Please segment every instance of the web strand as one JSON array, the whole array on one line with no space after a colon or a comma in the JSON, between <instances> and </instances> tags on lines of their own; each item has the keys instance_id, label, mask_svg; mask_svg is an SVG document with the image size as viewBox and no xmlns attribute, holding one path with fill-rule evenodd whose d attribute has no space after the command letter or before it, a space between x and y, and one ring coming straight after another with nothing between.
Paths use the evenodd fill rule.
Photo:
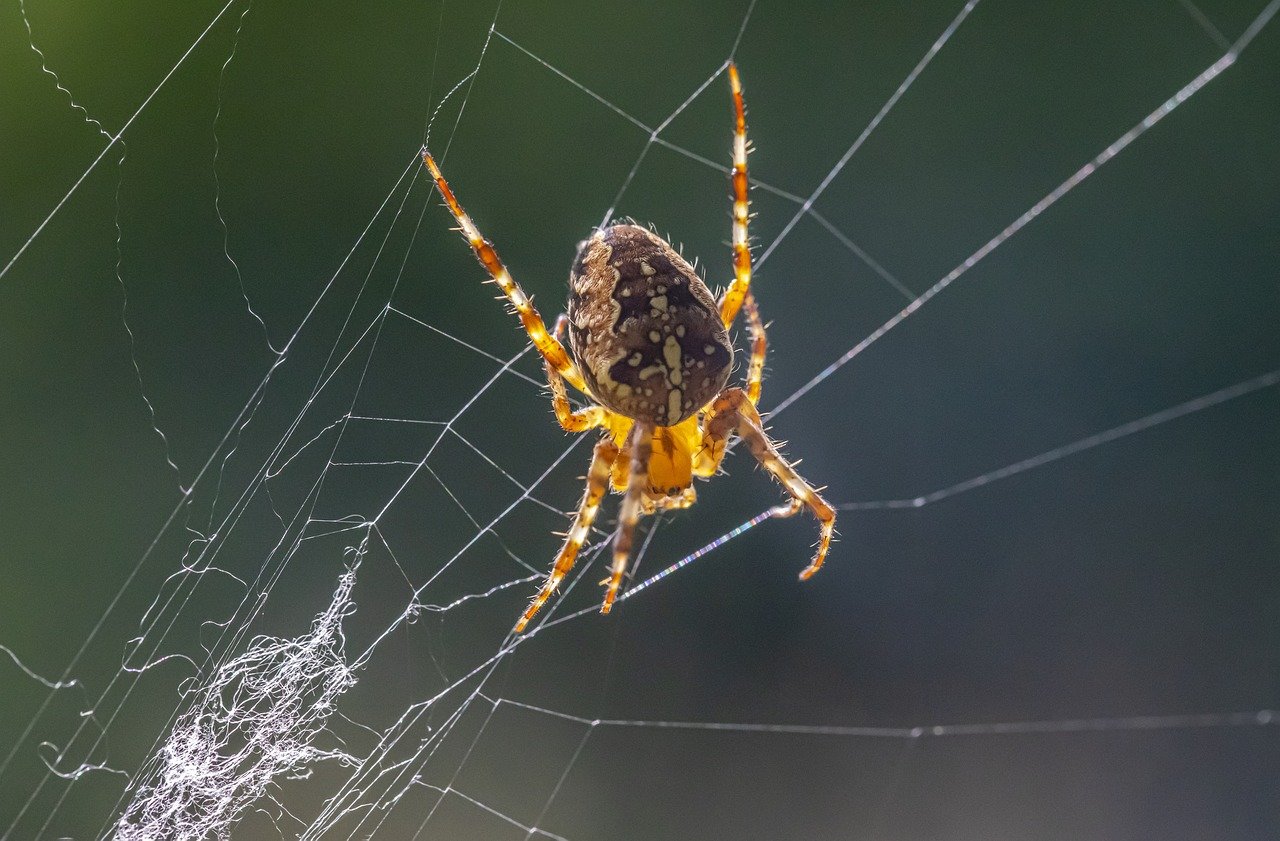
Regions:
<instances>
[{"instance_id":1,"label":"web strand","mask_svg":"<svg viewBox=\"0 0 1280 841\"><path fill-rule=\"evenodd\" d=\"M0 271L0 280L6 275L72 196L86 179L97 167L142 112L193 52L233 4L236 0L228 0L196 39L114 135L110 135L109 141L90 164L4 266Z\"/></svg>"}]
</instances>

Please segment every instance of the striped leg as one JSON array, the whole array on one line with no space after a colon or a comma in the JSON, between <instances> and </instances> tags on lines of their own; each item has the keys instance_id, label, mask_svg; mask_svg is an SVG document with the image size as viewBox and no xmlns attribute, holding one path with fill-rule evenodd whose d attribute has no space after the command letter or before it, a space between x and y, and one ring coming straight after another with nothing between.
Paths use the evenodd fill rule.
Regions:
<instances>
[{"instance_id":1,"label":"striped leg","mask_svg":"<svg viewBox=\"0 0 1280 841\"><path fill-rule=\"evenodd\" d=\"M733 195L733 221L732 236L734 280L722 296L720 310L723 323L727 326L732 324L748 293L751 279L752 265L748 234L749 207L745 110L737 67L731 63L728 69L735 114L732 181Z\"/></svg>"},{"instance_id":2,"label":"striped leg","mask_svg":"<svg viewBox=\"0 0 1280 841\"><path fill-rule=\"evenodd\" d=\"M721 296L720 309L723 322L727 326L732 324L740 308L745 308L752 345L746 386L748 395L753 405L759 402L767 347L765 328L750 288L752 265L748 231L749 217L749 185L747 165L748 148L746 138L745 110L739 76L735 65L730 64L729 72L735 115L735 123L732 179L733 191L733 250L734 280Z\"/></svg>"},{"instance_id":3,"label":"striped leg","mask_svg":"<svg viewBox=\"0 0 1280 841\"><path fill-rule=\"evenodd\" d=\"M565 431L578 433L606 424L608 411L597 405L590 405L578 411L574 411L568 399L563 378L550 361L545 360L545 369L552 392L553 407L557 420ZM559 340L569 319L563 314L557 318L554 330L554 337Z\"/></svg>"},{"instance_id":4,"label":"striped leg","mask_svg":"<svg viewBox=\"0 0 1280 841\"><path fill-rule=\"evenodd\" d=\"M585 384L562 344L549 334L541 317L528 297L513 279L490 242L484 238L468 215L460 205L431 155L424 148L422 155L425 164L476 256L512 304L530 339L549 365L574 387L585 392Z\"/></svg>"},{"instance_id":5,"label":"striped leg","mask_svg":"<svg viewBox=\"0 0 1280 841\"><path fill-rule=\"evenodd\" d=\"M722 457L731 430L735 429L761 465L770 472L792 498L791 505L774 510L776 516L787 516L799 510L801 504L809 508L820 523L820 535L816 553L810 563L800 574L801 580L806 580L820 569L825 559L834 533L835 511L795 470L778 452L776 447L763 430L760 419L746 392L739 388L730 388L721 393L709 408L704 428L704 446L715 456L717 464Z\"/></svg>"},{"instance_id":6,"label":"striped leg","mask_svg":"<svg viewBox=\"0 0 1280 841\"><path fill-rule=\"evenodd\" d=\"M610 439L606 438L596 444L587 478L587 488L573 525L546 581L520 619L513 630L517 633L521 633L558 587L573 566L579 551L586 540L600 504L608 489L610 468L619 451Z\"/></svg>"},{"instance_id":7,"label":"striped leg","mask_svg":"<svg viewBox=\"0 0 1280 841\"><path fill-rule=\"evenodd\" d=\"M551 386L553 407L557 420L565 431L579 433L605 424L608 411L597 405L590 405L580 410L574 411L568 399L563 378L550 361L546 361L545 366L548 379Z\"/></svg>"},{"instance_id":8,"label":"striped leg","mask_svg":"<svg viewBox=\"0 0 1280 841\"><path fill-rule=\"evenodd\" d=\"M652 448L652 428L645 424L637 422L633 428L629 442L629 448L631 452L630 475L626 492L621 506L618 529L614 538L613 559L610 577L600 583L608 586L600 613L609 614L612 608L630 557L635 529L642 513L644 491L648 483L648 464Z\"/></svg>"},{"instance_id":9,"label":"striped leg","mask_svg":"<svg viewBox=\"0 0 1280 841\"><path fill-rule=\"evenodd\" d=\"M746 314L748 329L752 342L751 354L746 381L746 390L752 405L758 405L762 389L763 373L767 350L767 340L764 323L761 318L753 295L749 289L744 300L744 310Z\"/></svg>"}]
</instances>

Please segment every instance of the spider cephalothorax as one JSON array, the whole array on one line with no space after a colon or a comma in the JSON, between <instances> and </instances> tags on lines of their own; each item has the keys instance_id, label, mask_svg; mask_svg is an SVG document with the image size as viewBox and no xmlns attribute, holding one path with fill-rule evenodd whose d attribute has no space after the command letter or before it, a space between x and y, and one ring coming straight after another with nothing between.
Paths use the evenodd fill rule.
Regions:
<instances>
[{"instance_id":1,"label":"spider cephalothorax","mask_svg":"<svg viewBox=\"0 0 1280 841\"><path fill-rule=\"evenodd\" d=\"M606 409L657 426L674 426L704 408L725 386L734 356L727 331L711 293L693 269L666 241L642 227L625 224L605 227L581 245L571 271L568 308L570 348L591 393Z\"/></svg>"},{"instance_id":2,"label":"spider cephalothorax","mask_svg":"<svg viewBox=\"0 0 1280 841\"><path fill-rule=\"evenodd\" d=\"M568 309L551 336L538 312L458 202L431 155L424 148L423 159L477 257L510 301L534 345L544 358L556 419L567 432L602 428L588 472L586 493L548 578L514 628L521 632L572 568L609 487L624 494L602 612L609 613L625 573L636 524L642 514L694 504L693 479L716 475L731 434L736 433L792 498L774 512L785 517L807 506L820 522L818 549L800 577L805 580L822 566L834 532L835 512L780 454L763 429L756 405L760 395L766 346L764 327L750 291L751 257L748 242L748 188L745 113L737 69L728 64L735 118L732 180L734 280L717 301L691 266L662 237L631 223L602 228L580 246L571 270ZM734 356L727 330L744 309L753 347L744 387L725 388ZM568 398L566 382L592 399L585 408L574 410ZM567 325L572 359L558 339Z\"/></svg>"}]
</instances>

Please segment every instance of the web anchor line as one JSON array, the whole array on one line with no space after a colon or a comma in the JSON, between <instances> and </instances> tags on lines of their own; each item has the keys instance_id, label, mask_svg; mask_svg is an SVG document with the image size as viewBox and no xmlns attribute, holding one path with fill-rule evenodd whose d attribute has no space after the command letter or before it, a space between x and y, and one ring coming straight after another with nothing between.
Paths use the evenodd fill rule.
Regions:
<instances>
[{"instance_id":1,"label":"web anchor line","mask_svg":"<svg viewBox=\"0 0 1280 841\"><path fill-rule=\"evenodd\" d=\"M855 511L917 509L1066 458L1189 415L1280 384L1280 368L1251 379L1212 392L1104 431L963 481L934 492L910 498L843 503L835 506L839 510ZM651 576L631 586L620 595L619 601L636 595L767 520L786 514L783 506L766 509L738 526Z\"/></svg>"},{"instance_id":2,"label":"web anchor line","mask_svg":"<svg viewBox=\"0 0 1280 841\"><path fill-rule=\"evenodd\" d=\"M1270 709L1228 713L1125 716L906 726L872 726L818 725L590 718L505 698L493 700L495 706L506 705L585 725L592 729L600 727L666 729L783 735L802 735L886 739L907 739L1105 732L1165 731L1170 730L1269 727L1280 724L1280 715Z\"/></svg>"},{"instance_id":3,"label":"web anchor line","mask_svg":"<svg viewBox=\"0 0 1280 841\"><path fill-rule=\"evenodd\" d=\"M846 503L836 506L842 510L863 510L919 508L1018 474L1152 428L1185 416L1276 385L1280 383L1280 368L1251 379L1218 390L1042 453L966 480L936 491L910 498Z\"/></svg>"}]
</instances>

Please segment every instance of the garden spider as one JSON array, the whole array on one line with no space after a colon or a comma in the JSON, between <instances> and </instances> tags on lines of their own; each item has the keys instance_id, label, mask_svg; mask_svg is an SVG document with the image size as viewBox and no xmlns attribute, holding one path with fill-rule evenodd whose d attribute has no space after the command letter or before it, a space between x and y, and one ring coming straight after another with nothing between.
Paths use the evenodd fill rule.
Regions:
<instances>
[{"instance_id":1,"label":"garden spider","mask_svg":"<svg viewBox=\"0 0 1280 841\"><path fill-rule=\"evenodd\" d=\"M423 160L476 256L512 304L531 340L544 359L556 419L567 432L603 429L590 464L585 495L550 574L513 630L521 633L571 570L609 486L624 495L613 545L613 561L601 612L610 613L627 566L639 516L689 506L696 500L692 477L712 477L720 466L730 434L734 431L793 499L772 512L787 517L807 506L821 524L817 552L799 577L805 581L822 566L834 533L835 512L780 454L764 431L757 409L766 350L764 327L750 291L751 257L748 241L748 187L745 112L737 68L728 64L735 119L732 178L734 279L717 303L694 269L661 237L634 224L615 224L598 230L580 246L571 269L567 311L550 335L536 309L458 202L431 155L424 149ZM734 357L728 331L740 309L745 311L753 346L745 387L725 388ZM595 401L576 412L567 398L566 381ZM567 324L572 358L559 341Z\"/></svg>"}]
</instances>

